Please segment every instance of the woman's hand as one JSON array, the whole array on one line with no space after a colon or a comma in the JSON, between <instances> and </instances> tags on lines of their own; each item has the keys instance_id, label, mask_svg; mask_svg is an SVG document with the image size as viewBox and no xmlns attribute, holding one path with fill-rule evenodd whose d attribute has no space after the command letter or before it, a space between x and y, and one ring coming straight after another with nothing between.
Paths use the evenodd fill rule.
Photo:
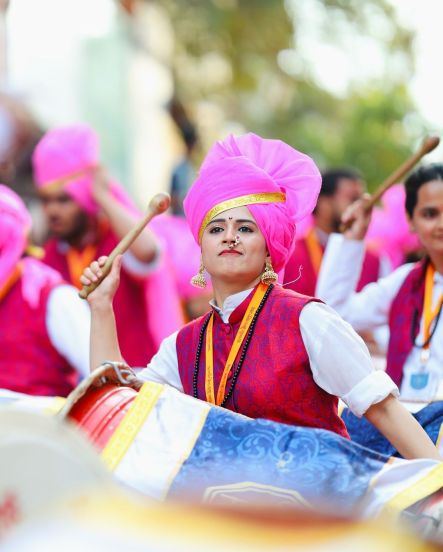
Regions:
<instances>
[{"instance_id":1,"label":"woman's hand","mask_svg":"<svg viewBox=\"0 0 443 552\"><path fill-rule=\"evenodd\" d=\"M372 209L368 209L368 202L370 198L370 194L364 194L362 197L350 205L344 212L342 216L342 222L346 229L343 234L347 239L358 240L363 240L367 232L371 218L372 213Z\"/></svg>"},{"instance_id":2,"label":"woman's hand","mask_svg":"<svg viewBox=\"0 0 443 552\"><path fill-rule=\"evenodd\" d=\"M89 294L87 299L91 306L98 303L103 304L112 304L113 299L118 287L120 279L120 273L122 260L122 256L118 254L113 263L110 273L106 276L103 279L95 290ZM100 280L103 276L102 269L109 257L103 256L96 261L93 261L88 267L84 269L83 273L80 278L81 285L87 286Z\"/></svg>"}]
</instances>

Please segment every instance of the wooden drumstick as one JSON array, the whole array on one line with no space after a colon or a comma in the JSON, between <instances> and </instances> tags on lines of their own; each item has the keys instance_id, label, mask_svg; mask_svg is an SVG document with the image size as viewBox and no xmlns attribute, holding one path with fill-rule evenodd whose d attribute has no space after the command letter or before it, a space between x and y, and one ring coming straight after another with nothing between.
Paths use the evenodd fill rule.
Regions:
<instances>
[{"instance_id":1,"label":"wooden drumstick","mask_svg":"<svg viewBox=\"0 0 443 552\"><path fill-rule=\"evenodd\" d=\"M102 276L96 281L82 288L78 295L83 299L86 299L90 293L96 289L104 278L109 274L114 260L118 255L122 255L131 245L143 230L148 223L156 216L166 211L170 204L170 196L166 193L162 192L155 195L150 202L145 216L126 234L109 255L103 267L101 267Z\"/></svg>"},{"instance_id":2,"label":"wooden drumstick","mask_svg":"<svg viewBox=\"0 0 443 552\"><path fill-rule=\"evenodd\" d=\"M368 211L372 209L377 202L383 195L386 191L396 183L416 165L420 161L423 156L432 151L439 145L440 138L436 136L431 136L424 139L421 146L417 152L408 159L389 176L371 196L365 204L365 209ZM341 224L341 230L342 232L349 228L353 222L351 220L346 224Z\"/></svg>"}]
</instances>

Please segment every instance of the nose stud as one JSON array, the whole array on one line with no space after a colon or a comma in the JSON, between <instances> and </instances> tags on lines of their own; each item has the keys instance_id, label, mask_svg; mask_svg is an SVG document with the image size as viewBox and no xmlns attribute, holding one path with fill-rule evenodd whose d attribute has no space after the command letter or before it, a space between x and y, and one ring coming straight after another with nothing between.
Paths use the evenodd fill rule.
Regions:
<instances>
[{"instance_id":1,"label":"nose stud","mask_svg":"<svg viewBox=\"0 0 443 552\"><path fill-rule=\"evenodd\" d=\"M235 240L231 242L228 246L229 249L233 249L239 243L240 239L238 235L236 235Z\"/></svg>"}]
</instances>

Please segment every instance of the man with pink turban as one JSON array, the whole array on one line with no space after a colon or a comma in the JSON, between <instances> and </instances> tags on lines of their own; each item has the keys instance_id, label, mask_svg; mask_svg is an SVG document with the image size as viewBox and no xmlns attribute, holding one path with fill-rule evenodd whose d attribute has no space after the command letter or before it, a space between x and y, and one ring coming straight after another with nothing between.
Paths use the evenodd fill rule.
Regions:
<instances>
[{"instance_id":1,"label":"man with pink turban","mask_svg":"<svg viewBox=\"0 0 443 552\"><path fill-rule=\"evenodd\" d=\"M99 165L99 143L97 134L87 125L79 124L70 126L55 128L46 133L37 145L33 155L34 176L52 237L46 244L44 262L59 271L65 279L80 288L79 278L83 270L92 260L109 254L119 241L135 224L140 214L122 189L115 181L108 179ZM159 250L157 238L146 228L124 256L120 287L115 299L118 333L125 359L132 365L141 366L146 364L155 352L162 339L182 325L182 315L171 272Z\"/></svg>"},{"instance_id":2,"label":"man with pink turban","mask_svg":"<svg viewBox=\"0 0 443 552\"><path fill-rule=\"evenodd\" d=\"M65 396L73 389L79 378L79 374L87 375L89 371L88 349L89 313L78 297L75 288L65 284L58 273L38 260L25 255L31 223L31 218L23 202L12 190L0 184L0 351L0 388L36 395L54 395Z\"/></svg>"},{"instance_id":3,"label":"man with pink turban","mask_svg":"<svg viewBox=\"0 0 443 552\"><path fill-rule=\"evenodd\" d=\"M140 378L168 384L188 394L253 418L263 418L290 424L327 429L346 437L347 431L336 410L339 395L358 416L364 415L394 442L394 446L406 457L439 457L434 445L416 422L397 400L398 389L388 376L373 369L367 348L350 327L331 309L316 299L285 289L276 283L278 271L283 270L293 246L297 222L310 213L315 206L321 182L319 171L311 159L279 140L266 140L252 133L216 143L207 155L197 179L185 199L184 208L192 232L202 251L200 273L193 279L196 284L205 285L205 269L211 277L214 295L210 311L163 341L159 351L145 370L139 374ZM112 298L118 284L119 261L116 261L110 274L89 297L91 308L91 352L93 365L103 362L106 356L121 360L112 314ZM87 285L99 271L92 264L82 275L81 282ZM107 312L105 326L101 325L99 313Z\"/></svg>"}]
</instances>

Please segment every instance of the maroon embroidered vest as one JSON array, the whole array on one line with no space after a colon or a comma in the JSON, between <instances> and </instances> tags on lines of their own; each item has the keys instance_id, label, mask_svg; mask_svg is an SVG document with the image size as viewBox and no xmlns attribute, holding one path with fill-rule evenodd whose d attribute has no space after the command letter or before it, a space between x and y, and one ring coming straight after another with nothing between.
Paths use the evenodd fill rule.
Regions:
<instances>
[{"instance_id":1,"label":"maroon embroidered vest","mask_svg":"<svg viewBox=\"0 0 443 552\"><path fill-rule=\"evenodd\" d=\"M285 272L284 277L285 287L302 294L310 296L314 296L318 275L315 271L309 255L306 238L301 238L296 241L295 248L285 268ZM378 281L380 270L380 259L378 255L366 248L360 277L355 291L360 291L367 283ZM299 267L302 266L299 280Z\"/></svg>"},{"instance_id":2,"label":"maroon embroidered vest","mask_svg":"<svg viewBox=\"0 0 443 552\"><path fill-rule=\"evenodd\" d=\"M46 322L47 303L49 294L57 284L48 284L41 290L39 303L36 308L32 308L24 299L22 293L22 279L19 279L6 296L0 303L0 387L15 391L34 395L65 396L71 391L78 381L78 375L63 356L61 356L52 344L47 333ZM47 271L53 271L48 267L43 267ZM27 277L25 272L21 278Z\"/></svg>"},{"instance_id":3,"label":"maroon embroidered vest","mask_svg":"<svg viewBox=\"0 0 443 552\"><path fill-rule=\"evenodd\" d=\"M425 276L428 260L424 259L414 266L405 279L391 305L389 316L389 322L390 336L387 357L387 366L386 371L396 384L400 385L402 380L404 364L413 346L413 341L418 335L420 321L422 316L424 296Z\"/></svg>"},{"instance_id":4,"label":"maroon embroidered vest","mask_svg":"<svg viewBox=\"0 0 443 552\"><path fill-rule=\"evenodd\" d=\"M146 366L155 352L155 346L151 335L148 329L148 318L145 297L145 281L132 276L122 267L119 287L116 293L113 303L116 319L117 333L122 354L127 363L132 366ZM60 249L59 242L50 239L45 245L45 255L43 262L59 271L65 280L71 283L66 256ZM108 255L113 250L117 243L117 238L109 231L104 235L97 248L97 258L104 255Z\"/></svg>"},{"instance_id":5,"label":"maroon embroidered vest","mask_svg":"<svg viewBox=\"0 0 443 552\"><path fill-rule=\"evenodd\" d=\"M348 438L347 431L337 412L338 399L320 388L314 381L307 354L300 331L299 319L301 310L308 302L317 300L276 286L270 294L258 318L246 357L232 395L226 404L226 408L253 418L264 418L289 424L328 429ZM216 312L214 318L214 372L215 390L217 391L225 363L244 314L252 297L252 293L235 310L230 316L229 323L225 324ZM194 365L200 332L206 315L188 324L179 331L177 338L177 350L179 373L186 394L193 395ZM205 400L205 344L203 340L198 381L198 397ZM231 372L225 389L229 389L232 379Z\"/></svg>"}]
</instances>

